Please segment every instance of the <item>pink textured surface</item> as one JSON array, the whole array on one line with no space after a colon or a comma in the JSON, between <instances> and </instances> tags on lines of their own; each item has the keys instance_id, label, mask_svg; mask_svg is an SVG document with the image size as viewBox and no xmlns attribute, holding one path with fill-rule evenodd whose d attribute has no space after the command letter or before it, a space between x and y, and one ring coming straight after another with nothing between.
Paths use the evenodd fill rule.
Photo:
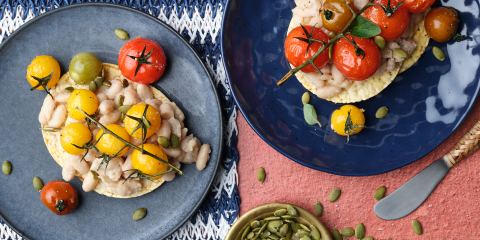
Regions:
<instances>
[{"instance_id":1,"label":"pink textured surface","mask_svg":"<svg viewBox=\"0 0 480 240\"><path fill-rule=\"evenodd\" d=\"M373 198L373 192L379 187L384 185L387 189L386 195L392 192L420 171L449 151L456 143L474 124L480 117L480 102L476 101L472 111L456 132L436 149L425 157L412 164L391 172L379 175L366 177L347 177L334 175L310 169L294 162L277 152L260 138L247 123L240 113L237 122L239 130L238 143L237 147L240 157L238 169L239 179L239 193L241 200L240 215L259 205L272 202L285 202L295 204L313 212L314 203L318 201L324 205L324 213L319 219L326 225L329 230L347 227L355 228L356 224L360 222L364 224L366 229L366 236L371 236L377 239L480 239L480 160L480 150L474 153L454 166L430 196L416 211L404 218L393 221L382 220L375 215L373 208L376 202ZM333 188L340 188L342 193L339 199L333 203L328 202L328 195ZM417 220L422 224L423 234L419 236L414 233L411 227L412 220ZM261 185L256 178L256 172L262 166L266 172L266 181Z\"/></svg>"}]
</instances>

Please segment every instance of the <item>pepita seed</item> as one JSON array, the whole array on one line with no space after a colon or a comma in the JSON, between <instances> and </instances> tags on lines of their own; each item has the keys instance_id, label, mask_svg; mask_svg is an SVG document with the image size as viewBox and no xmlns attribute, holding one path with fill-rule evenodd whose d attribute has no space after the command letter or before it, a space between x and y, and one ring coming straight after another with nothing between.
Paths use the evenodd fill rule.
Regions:
<instances>
[{"instance_id":1,"label":"pepita seed","mask_svg":"<svg viewBox=\"0 0 480 240\"><path fill-rule=\"evenodd\" d=\"M417 235L421 235L423 231L422 228L421 224L417 220L413 220L412 223L412 227L414 231Z\"/></svg>"},{"instance_id":2,"label":"pepita seed","mask_svg":"<svg viewBox=\"0 0 480 240\"><path fill-rule=\"evenodd\" d=\"M269 236L270 239L277 240L281 238L273 234L272 234Z\"/></svg>"},{"instance_id":3,"label":"pepita seed","mask_svg":"<svg viewBox=\"0 0 480 240\"><path fill-rule=\"evenodd\" d=\"M261 166L257 171L257 180L261 183L263 183L265 179L266 175L265 171Z\"/></svg>"},{"instance_id":4,"label":"pepita seed","mask_svg":"<svg viewBox=\"0 0 480 240\"><path fill-rule=\"evenodd\" d=\"M443 61L445 60L445 55L443 51L438 47L434 46L432 49L432 51L434 55L438 60Z\"/></svg>"},{"instance_id":5,"label":"pepita seed","mask_svg":"<svg viewBox=\"0 0 480 240\"><path fill-rule=\"evenodd\" d=\"M261 237L264 238L265 238L271 235L272 234L268 231L264 231L261 233Z\"/></svg>"},{"instance_id":6,"label":"pepita seed","mask_svg":"<svg viewBox=\"0 0 480 240\"><path fill-rule=\"evenodd\" d=\"M310 233L302 229L299 229L295 235L296 237L301 238L305 236L310 236Z\"/></svg>"},{"instance_id":7,"label":"pepita seed","mask_svg":"<svg viewBox=\"0 0 480 240\"><path fill-rule=\"evenodd\" d=\"M292 224L293 224L297 223L293 220L289 219L284 219L284 223L285 222Z\"/></svg>"},{"instance_id":8,"label":"pepita seed","mask_svg":"<svg viewBox=\"0 0 480 240\"><path fill-rule=\"evenodd\" d=\"M281 240L291 240L291 238L285 237L281 238L279 239Z\"/></svg>"},{"instance_id":9,"label":"pepita seed","mask_svg":"<svg viewBox=\"0 0 480 240\"><path fill-rule=\"evenodd\" d=\"M383 50L385 48L386 44L386 42L384 38L380 36L376 36L374 39L374 41L379 48Z\"/></svg>"},{"instance_id":10,"label":"pepita seed","mask_svg":"<svg viewBox=\"0 0 480 240\"><path fill-rule=\"evenodd\" d=\"M172 134L170 138L171 145L172 149L177 149L179 146L179 141L178 137L174 134Z\"/></svg>"},{"instance_id":11,"label":"pepita seed","mask_svg":"<svg viewBox=\"0 0 480 240\"><path fill-rule=\"evenodd\" d=\"M122 81L122 87L124 88L128 87L129 83L128 80L124 79Z\"/></svg>"},{"instance_id":12,"label":"pepita seed","mask_svg":"<svg viewBox=\"0 0 480 240\"><path fill-rule=\"evenodd\" d=\"M93 92L95 92L97 90L97 86L95 82L93 81L92 80L89 84L89 90Z\"/></svg>"},{"instance_id":13,"label":"pepita seed","mask_svg":"<svg viewBox=\"0 0 480 240\"><path fill-rule=\"evenodd\" d=\"M34 177L33 180L33 185L35 189L36 190L40 192L42 189L44 185L42 181L42 180L37 177Z\"/></svg>"},{"instance_id":14,"label":"pepita seed","mask_svg":"<svg viewBox=\"0 0 480 240\"><path fill-rule=\"evenodd\" d=\"M121 113L121 121L123 122L125 118L125 114L123 113Z\"/></svg>"},{"instance_id":15,"label":"pepita seed","mask_svg":"<svg viewBox=\"0 0 480 240\"><path fill-rule=\"evenodd\" d=\"M329 58L332 59L333 52L334 48L334 45L333 44L329 46Z\"/></svg>"},{"instance_id":16,"label":"pepita seed","mask_svg":"<svg viewBox=\"0 0 480 240\"><path fill-rule=\"evenodd\" d=\"M96 172L92 170L89 171L92 173L93 177L94 180L98 180L98 176L97 172Z\"/></svg>"},{"instance_id":17,"label":"pepita seed","mask_svg":"<svg viewBox=\"0 0 480 240\"><path fill-rule=\"evenodd\" d=\"M348 227L342 229L338 232L343 236L346 237L350 237L354 235L355 233L355 232L352 228Z\"/></svg>"},{"instance_id":18,"label":"pepita seed","mask_svg":"<svg viewBox=\"0 0 480 240\"><path fill-rule=\"evenodd\" d=\"M247 235L247 239L252 239L253 238L255 234L252 232L251 232Z\"/></svg>"},{"instance_id":19,"label":"pepita seed","mask_svg":"<svg viewBox=\"0 0 480 240\"><path fill-rule=\"evenodd\" d=\"M257 227L253 229L252 232L259 232L260 228L261 227Z\"/></svg>"},{"instance_id":20,"label":"pepita seed","mask_svg":"<svg viewBox=\"0 0 480 240\"><path fill-rule=\"evenodd\" d=\"M96 77L94 81L94 82L96 85L97 89L101 87L103 82L103 78L101 77Z\"/></svg>"},{"instance_id":21,"label":"pepita seed","mask_svg":"<svg viewBox=\"0 0 480 240\"><path fill-rule=\"evenodd\" d=\"M402 58L408 58L408 54L403 50L399 48L395 49L394 50L394 54Z\"/></svg>"},{"instance_id":22,"label":"pepita seed","mask_svg":"<svg viewBox=\"0 0 480 240\"><path fill-rule=\"evenodd\" d=\"M144 124L149 131L151 129L151 125L149 121L147 120L149 119L143 118L142 119Z\"/></svg>"},{"instance_id":23,"label":"pepita seed","mask_svg":"<svg viewBox=\"0 0 480 240\"><path fill-rule=\"evenodd\" d=\"M332 236L333 240L343 240L343 238L339 232L338 230L334 229L332 231Z\"/></svg>"},{"instance_id":24,"label":"pepita seed","mask_svg":"<svg viewBox=\"0 0 480 240\"><path fill-rule=\"evenodd\" d=\"M329 34L329 38L332 39L336 37L338 35L334 32L330 32Z\"/></svg>"},{"instance_id":25,"label":"pepita seed","mask_svg":"<svg viewBox=\"0 0 480 240\"><path fill-rule=\"evenodd\" d=\"M388 112L388 108L386 106L382 106L384 107L380 107L377 111L376 114L376 118L379 119L380 119L386 116Z\"/></svg>"},{"instance_id":26,"label":"pepita seed","mask_svg":"<svg viewBox=\"0 0 480 240\"><path fill-rule=\"evenodd\" d=\"M285 236L289 229L289 224L283 224L280 228L278 232L282 237Z\"/></svg>"},{"instance_id":27,"label":"pepita seed","mask_svg":"<svg viewBox=\"0 0 480 240\"><path fill-rule=\"evenodd\" d=\"M311 240L311 239L308 235L306 235L304 236L299 240Z\"/></svg>"},{"instance_id":28,"label":"pepita seed","mask_svg":"<svg viewBox=\"0 0 480 240\"><path fill-rule=\"evenodd\" d=\"M287 210L285 209L278 209L280 210L276 210L274 213L274 215L280 217L286 214L287 212Z\"/></svg>"},{"instance_id":29,"label":"pepita seed","mask_svg":"<svg viewBox=\"0 0 480 240\"><path fill-rule=\"evenodd\" d=\"M298 217L298 213L297 211L293 206L289 205L287 206L287 210L290 216L294 217Z\"/></svg>"},{"instance_id":30,"label":"pepita seed","mask_svg":"<svg viewBox=\"0 0 480 240\"><path fill-rule=\"evenodd\" d=\"M119 96L117 100L117 104L118 102L119 107L123 106L124 100L125 99L124 95L119 95Z\"/></svg>"},{"instance_id":31,"label":"pepita seed","mask_svg":"<svg viewBox=\"0 0 480 240\"><path fill-rule=\"evenodd\" d=\"M319 240L321 239L321 235L318 229L318 228L313 225L310 225L310 231L312 236L314 240Z\"/></svg>"},{"instance_id":32,"label":"pepita seed","mask_svg":"<svg viewBox=\"0 0 480 240\"><path fill-rule=\"evenodd\" d=\"M358 223L356 226L355 231L355 235L356 239L363 239L365 236L365 228L363 224L362 223Z\"/></svg>"},{"instance_id":33,"label":"pepita seed","mask_svg":"<svg viewBox=\"0 0 480 240\"><path fill-rule=\"evenodd\" d=\"M255 221L252 221L250 225L252 228L256 228L260 227L260 222L257 220L253 220Z\"/></svg>"},{"instance_id":34,"label":"pepita seed","mask_svg":"<svg viewBox=\"0 0 480 240\"><path fill-rule=\"evenodd\" d=\"M267 227L268 223L269 222L265 222L262 226L260 230L258 231L260 232L264 232Z\"/></svg>"},{"instance_id":35,"label":"pepita seed","mask_svg":"<svg viewBox=\"0 0 480 240\"><path fill-rule=\"evenodd\" d=\"M340 189L336 188L334 188L331 192L329 196L329 200L330 202L334 202L340 197L341 191Z\"/></svg>"},{"instance_id":36,"label":"pepita seed","mask_svg":"<svg viewBox=\"0 0 480 240\"><path fill-rule=\"evenodd\" d=\"M293 216L289 215L284 215L280 217L283 219L293 219Z\"/></svg>"},{"instance_id":37,"label":"pepita seed","mask_svg":"<svg viewBox=\"0 0 480 240\"><path fill-rule=\"evenodd\" d=\"M305 92L302 96L302 103L305 104L309 103L310 99L310 94L307 92Z\"/></svg>"},{"instance_id":38,"label":"pepita seed","mask_svg":"<svg viewBox=\"0 0 480 240\"><path fill-rule=\"evenodd\" d=\"M276 228L279 228L283 223L283 221L281 220L275 220L268 222L268 226ZM276 218L281 219L278 217L273 217L271 218Z\"/></svg>"},{"instance_id":39,"label":"pepita seed","mask_svg":"<svg viewBox=\"0 0 480 240\"><path fill-rule=\"evenodd\" d=\"M310 228L305 225L300 223L300 225L299 223L300 227L304 229L305 231L310 232Z\"/></svg>"},{"instance_id":40,"label":"pepita seed","mask_svg":"<svg viewBox=\"0 0 480 240\"><path fill-rule=\"evenodd\" d=\"M287 238L291 238L293 234L292 228L290 224L290 226L289 229L286 235L284 236Z\"/></svg>"},{"instance_id":41,"label":"pepita seed","mask_svg":"<svg viewBox=\"0 0 480 240\"><path fill-rule=\"evenodd\" d=\"M104 80L102 83L103 85L111 87L109 86L111 86L111 82L107 80Z\"/></svg>"},{"instance_id":42,"label":"pepita seed","mask_svg":"<svg viewBox=\"0 0 480 240\"><path fill-rule=\"evenodd\" d=\"M246 238L247 235L250 231L251 227L249 226L248 226L247 227L244 231L241 237L242 240Z\"/></svg>"},{"instance_id":43,"label":"pepita seed","mask_svg":"<svg viewBox=\"0 0 480 240\"><path fill-rule=\"evenodd\" d=\"M272 233L276 233L277 231L277 229L271 226L267 225L267 230Z\"/></svg>"},{"instance_id":44,"label":"pepita seed","mask_svg":"<svg viewBox=\"0 0 480 240\"><path fill-rule=\"evenodd\" d=\"M379 201L379 200L383 199L385 195L386 189L383 185L382 187L380 187L375 191L373 196L375 200Z\"/></svg>"},{"instance_id":45,"label":"pepita seed","mask_svg":"<svg viewBox=\"0 0 480 240\"><path fill-rule=\"evenodd\" d=\"M144 218L146 216L147 212L146 208L140 208L136 210L133 215L133 220L137 221Z\"/></svg>"},{"instance_id":46,"label":"pepita seed","mask_svg":"<svg viewBox=\"0 0 480 240\"><path fill-rule=\"evenodd\" d=\"M57 132L58 130L54 128L46 127L41 129L44 131L53 132Z\"/></svg>"},{"instance_id":47,"label":"pepita seed","mask_svg":"<svg viewBox=\"0 0 480 240\"><path fill-rule=\"evenodd\" d=\"M127 32L123 30L119 29L116 29L115 32L115 34L119 39L124 40L128 40L129 38L129 36Z\"/></svg>"},{"instance_id":48,"label":"pepita seed","mask_svg":"<svg viewBox=\"0 0 480 240\"><path fill-rule=\"evenodd\" d=\"M170 141L167 138L163 136L159 136L157 140L160 145L164 148L169 148L171 144L170 145ZM258 221L257 222L260 224Z\"/></svg>"},{"instance_id":49,"label":"pepita seed","mask_svg":"<svg viewBox=\"0 0 480 240\"><path fill-rule=\"evenodd\" d=\"M259 220L260 224L263 226L266 222L266 221L262 219L263 220Z\"/></svg>"},{"instance_id":50,"label":"pepita seed","mask_svg":"<svg viewBox=\"0 0 480 240\"><path fill-rule=\"evenodd\" d=\"M320 217L322 215L323 211L323 205L321 203L317 202L316 202L314 206L314 210L317 216Z\"/></svg>"},{"instance_id":51,"label":"pepita seed","mask_svg":"<svg viewBox=\"0 0 480 240\"><path fill-rule=\"evenodd\" d=\"M277 220L281 219L281 217L271 216L273 217L268 217L263 220L269 221L273 220Z\"/></svg>"},{"instance_id":52,"label":"pepita seed","mask_svg":"<svg viewBox=\"0 0 480 240\"><path fill-rule=\"evenodd\" d=\"M374 238L372 237L366 237L361 240L374 240Z\"/></svg>"},{"instance_id":53,"label":"pepita seed","mask_svg":"<svg viewBox=\"0 0 480 240\"><path fill-rule=\"evenodd\" d=\"M300 225L297 223L296 223L292 225L292 231L295 233L297 233L299 229L301 229Z\"/></svg>"},{"instance_id":54,"label":"pepita seed","mask_svg":"<svg viewBox=\"0 0 480 240\"><path fill-rule=\"evenodd\" d=\"M12 167L10 162L8 161L4 161L2 165L2 170L4 174L9 175L11 172Z\"/></svg>"},{"instance_id":55,"label":"pepita seed","mask_svg":"<svg viewBox=\"0 0 480 240\"><path fill-rule=\"evenodd\" d=\"M74 90L74 88L72 87L66 87L65 90L67 92L73 92Z\"/></svg>"},{"instance_id":56,"label":"pepita seed","mask_svg":"<svg viewBox=\"0 0 480 240\"><path fill-rule=\"evenodd\" d=\"M119 111L126 114L131 107L132 109L132 106L130 105L124 105L120 107L119 106Z\"/></svg>"}]
</instances>

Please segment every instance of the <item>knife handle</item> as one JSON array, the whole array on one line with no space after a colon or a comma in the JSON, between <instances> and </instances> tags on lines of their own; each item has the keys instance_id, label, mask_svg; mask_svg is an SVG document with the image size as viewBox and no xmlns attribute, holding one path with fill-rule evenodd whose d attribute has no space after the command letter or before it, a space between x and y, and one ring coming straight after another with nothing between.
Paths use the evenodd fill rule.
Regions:
<instances>
[{"instance_id":1,"label":"knife handle","mask_svg":"<svg viewBox=\"0 0 480 240\"><path fill-rule=\"evenodd\" d=\"M480 136L480 119L475 124L457 143L444 157L445 160L450 167L452 167L459 162L465 157L472 153L479 148Z\"/></svg>"}]
</instances>

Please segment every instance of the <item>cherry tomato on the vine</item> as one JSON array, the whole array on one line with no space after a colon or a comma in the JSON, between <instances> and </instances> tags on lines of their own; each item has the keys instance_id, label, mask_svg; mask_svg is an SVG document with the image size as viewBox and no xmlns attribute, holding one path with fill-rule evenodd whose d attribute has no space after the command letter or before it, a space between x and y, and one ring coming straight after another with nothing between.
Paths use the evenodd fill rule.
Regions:
<instances>
[{"instance_id":1,"label":"cherry tomato on the vine","mask_svg":"<svg viewBox=\"0 0 480 240\"><path fill-rule=\"evenodd\" d=\"M428 35L434 40L438 42L445 42L454 36L457 30L459 23L458 15L455 9L448 7L438 7L432 9L427 15L425 19L425 29Z\"/></svg>"},{"instance_id":2,"label":"cherry tomato on the vine","mask_svg":"<svg viewBox=\"0 0 480 240\"><path fill-rule=\"evenodd\" d=\"M41 191L40 195L40 199L44 204L48 208L53 212L58 215L65 215L70 213L74 211L79 203L77 191L69 184L65 182L61 181L51 181L44 186Z\"/></svg>"},{"instance_id":3,"label":"cherry tomato on the vine","mask_svg":"<svg viewBox=\"0 0 480 240\"><path fill-rule=\"evenodd\" d=\"M362 15L363 16L378 26L379 26L382 32L379 35L387 41L392 41L402 36L406 30L409 24L409 13L405 4L402 4L393 14L391 17L387 17L384 10L380 7L376 6L372 6L367 9ZM375 0L374 3L385 6L388 4L388 0ZM391 0L391 9L395 8L400 2L399 0Z\"/></svg>"},{"instance_id":4,"label":"cherry tomato on the vine","mask_svg":"<svg viewBox=\"0 0 480 240\"><path fill-rule=\"evenodd\" d=\"M295 28L288 34L284 44L286 57L289 62L295 67L299 66L306 61L316 53L319 49L323 47L323 43L317 42L312 43L308 50L308 52L306 55L308 43L297 39L294 37L307 38L301 26ZM309 25L302 26L310 33L312 33L312 27L313 27L313 31L312 38L326 42L329 42L329 37L320 29ZM320 69L324 67L328 63L329 59L328 51L324 51L315 59L314 63L316 67ZM314 72L317 70L310 64L300 70L307 73Z\"/></svg>"},{"instance_id":5,"label":"cherry tomato on the vine","mask_svg":"<svg viewBox=\"0 0 480 240\"><path fill-rule=\"evenodd\" d=\"M164 73L166 65L166 57L162 47L157 43L155 41L143 38L136 38L129 41L121 48L118 60L119 68L124 76L133 81L144 84L149 84L158 80ZM137 72L137 67L140 63L140 66Z\"/></svg>"},{"instance_id":6,"label":"cherry tomato on the vine","mask_svg":"<svg viewBox=\"0 0 480 240\"><path fill-rule=\"evenodd\" d=\"M405 0L404 3L404 5L406 5L408 12L413 13L420 13L424 11L433 4L436 0Z\"/></svg>"},{"instance_id":7,"label":"cherry tomato on the vine","mask_svg":"<svg viewBox=\"0 0 480 240\"><path fill-rule=\"evenodd\" d=\"M322 19L324 28L328 30L334 32L339 32L343 30L353 16L353 14L347 5L347 1L354 11L356 11L355 7L352 0L326 0L324 4L324 8L321 12Z\"/></svg>"},{"instance_id":8,"label":"cherry tomato on the vine","mask_svg":"<svg viewBox=\"0 0 480 240\"><path fill-rule=\"evenodd\" d=\"M333 62L337 69L350 80L359 81L364 80L374 75L380 66L381 58L380 52L378 47L372 39L368 38L359 38L353 37L356 44L365 52L365 57L356 55L355 49L354 45L342 37L334 46L332 57ZM352 35L347 35L348 39L352 40Z\"/></svg>"},{"instance_id":9,"label":"cherry tomato on the vine","mask_svg":"<svg viewBox=\"0 0 480 240\"><path fill-rule=\"evenodd\" d=\"M334 111L331 118L331 126L334 131L338 134L343 136L347 136L346 127L346 121L349 114L352 122L352 125L361 126L361 127L352 128L353 131L351 131L347 134L352 135L360 132L364 128L365 122L365 118L364 114L361 109L353 105L345 105L340 108Z\"/></svg>"}]
</instances>

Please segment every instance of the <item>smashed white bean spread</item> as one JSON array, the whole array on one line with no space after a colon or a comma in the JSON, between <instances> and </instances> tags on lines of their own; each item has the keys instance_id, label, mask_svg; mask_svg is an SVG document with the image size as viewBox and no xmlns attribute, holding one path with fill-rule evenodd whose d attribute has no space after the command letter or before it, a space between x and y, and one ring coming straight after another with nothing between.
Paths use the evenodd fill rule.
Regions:
<instances>
[{"instance_id":1,"label":"smashed white bean spread","mask_svg":"<svg viewBox=\"0 0 480 240\"><path fill-rule=\"evenodd\" d=\"M165 181L172 181L175 177L175 171L164 174L160 179L154 180L155 184L146 179L126 179L130 174L133 168L131 160L133 149L131 148L123 155L110 160L108 167L104 164L98 168L103 158L96 158L101 155L92 148L82 161L83 155L70 155L63 150L60 141L60 133L63 128L72 123L79 122L87 125L85 121L78 121L68 117L66 104L70 93L64 90L73 80L65 81L60 80L55 89L51 90L56 99L54 100L48 94L45 99L39 115L39 121L43 127L56 128L56 132L43 132L46 144L50 152L57 162L63 161L62 175L65 181L70 181L76 175L83 179L83 190L87 192L94 190L107 196L120 197L133 197L142 195L151 191ZM145 143L152 143L160 146L167 156L170 164L180 169L182 163L187 164L196 163L197 170L203 170L209 160L210 144L203 144L191 134L187 135L188 130L184 125L185 116L180 108L173 102L169 101L166 97L162 102L157 95L161 94L158 90L154 90L148 85L141 84L128 80L128 87L124 88L122 84L123 77L119 70L105 65L105 80L111 81L111 86L103 85L94 92L99 102L99 116L98 120L102 125L117 124L123 127L118 99L122 94L125 98L124 105L133 105L145 103L158 110L162 119L162 125L155 134L145 140ZM170 147L166 149L158 144L157 139L160 135L170 140L171 134L177 134L179 141L179 147L175 149ZM131 137L129 142L137 146L142 144L142 140ZM90 129L95 137L100 129L91 123ZM75 88L87 88L89 87L76 84ZM97 173L98 177L93 174L91 170Z\"/></svg>"}]
</instances>

